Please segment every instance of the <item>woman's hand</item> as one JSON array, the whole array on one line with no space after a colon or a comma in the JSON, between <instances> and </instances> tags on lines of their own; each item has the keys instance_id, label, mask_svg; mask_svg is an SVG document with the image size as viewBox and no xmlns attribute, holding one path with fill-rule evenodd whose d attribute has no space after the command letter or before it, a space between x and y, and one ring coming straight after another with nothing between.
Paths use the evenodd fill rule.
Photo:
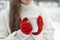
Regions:
<instances>
[{"instance_id":1,"label":"woman's hand","mask_svg":"<svg viewBox=\"0 0 60 40\"><path fill-rule=\"evenodd\" d=\"M33 29L31 24L27 21L23 21L20 25L20 30L25 34L29 35L31 33L32 29Z\"/></svg>"}]
</instances>

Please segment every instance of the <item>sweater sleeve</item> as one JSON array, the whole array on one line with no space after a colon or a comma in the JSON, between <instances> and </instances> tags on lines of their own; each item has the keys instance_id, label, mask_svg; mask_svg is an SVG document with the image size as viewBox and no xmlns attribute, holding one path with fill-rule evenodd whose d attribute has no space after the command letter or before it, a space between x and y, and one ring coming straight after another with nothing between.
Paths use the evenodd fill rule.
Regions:
<instances>
[{"instance_id":1,"label":"sweater sleeve","mask_svg":"<svg viewBox=\"0 0 60 40\"><path fill-rule=\"evenodd\" d=\"M52 21L49 16L45 13L42 13L42 14L44 21L43 32L43 38L46 40L54 40L54 30L55 32L53 25L52 26Z\"/></svg>"},{"instance_id":2,"label":"sweater sleeve","mask_svg":"<svg viewBox=\"0 0 60 40\"><path fill-rule=\"evenodd\" d=\"M16 31L12 33L9 33L8 29L6 25L7 25L4 17L3 16L5 15L1 15L5 13L6 13L7 9L5 12L0 13L0 40L24 40L30 35L26 35L21 32L21 30ZM8 22L8 21L7 20L7 22Z\"/></svg>"}]
</instances>

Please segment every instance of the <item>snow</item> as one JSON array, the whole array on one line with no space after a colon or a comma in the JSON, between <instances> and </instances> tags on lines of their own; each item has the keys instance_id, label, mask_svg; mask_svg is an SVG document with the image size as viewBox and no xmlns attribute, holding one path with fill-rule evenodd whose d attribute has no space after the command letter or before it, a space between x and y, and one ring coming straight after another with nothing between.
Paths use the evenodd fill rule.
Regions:
<instances>
[{"instance_id":1,"label":"snow","mask_svg":"<svg viewBox=\"0 0 60 40\"><path fill-rule=\"evenodd\" d=\"M40 2L39 7L45 8L46 9L46 13L51 17L53 26L55 30L54 40L60 40L60 7L57 6L59 5L55 2L53 3L49 2L45 3L46 2Z\"/></svg>"}]
</instances>

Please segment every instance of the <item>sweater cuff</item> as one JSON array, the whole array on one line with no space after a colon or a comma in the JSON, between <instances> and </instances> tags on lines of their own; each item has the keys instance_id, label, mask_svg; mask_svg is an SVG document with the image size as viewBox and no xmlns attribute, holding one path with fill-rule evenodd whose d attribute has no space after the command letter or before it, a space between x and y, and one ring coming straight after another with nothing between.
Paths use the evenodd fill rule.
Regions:
<instances>
[{"instance_id":1,"label":"sweater cuff","mask_svg":"<svg viewBox=\"0 0 60 40\"><path fill-rule=\"evenodd\" d=\"M38 35L33 35L32 33L32 35L34 38L35 40L39 39L37 40L46 40L43 38L43 34L42 33L44 32L42 32Z\"/></svg>"},{"instance_id":2,"label":"sweater cuff","mask_svg":"<svg viewBox=\"0 0 60 40\"><path fill-rule=\"evenodd\" d=\"M17 31L17 37L18 35L20 39L26 39L30 36L25 34L20 30Z\"/></svg>"}]
</instances>

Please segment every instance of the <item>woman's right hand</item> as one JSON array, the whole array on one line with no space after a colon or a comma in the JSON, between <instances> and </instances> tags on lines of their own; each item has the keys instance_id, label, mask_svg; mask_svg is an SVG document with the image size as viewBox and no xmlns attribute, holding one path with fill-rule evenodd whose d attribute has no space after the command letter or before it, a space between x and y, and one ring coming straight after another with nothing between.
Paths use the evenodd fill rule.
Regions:
<instances>
[{"instance_id":1,"label":"woman's right hand","mask_svg":"<svg viewBox=\"0 0 60 40\"><path fill-rule=\"evenodd\" d=\"M33 29L31 24L27 21L23 21L22 23L21 21L20 28L20 29L24 34L29 35L31 33L32 29Z\"/></svg>"}]
</instances>

